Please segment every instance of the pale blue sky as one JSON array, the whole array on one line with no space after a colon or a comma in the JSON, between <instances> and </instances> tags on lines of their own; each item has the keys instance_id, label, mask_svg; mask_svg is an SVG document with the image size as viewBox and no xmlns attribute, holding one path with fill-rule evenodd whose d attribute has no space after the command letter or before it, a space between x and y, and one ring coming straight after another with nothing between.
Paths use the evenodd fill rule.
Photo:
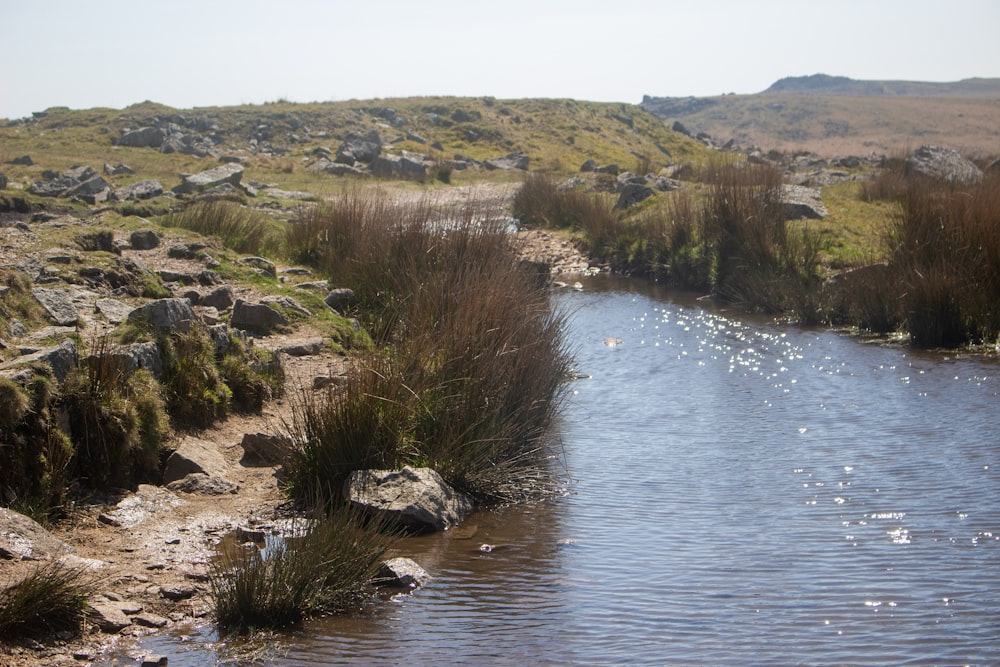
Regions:
<instances>
[{"instance_id":1,"label":"pale blue sky","mask_svg":"<svg viewBox=\"0 0 1000 667\"><path fill-rule=\"evenodd\" d=\"M1000 0L743 0L690 0L683 2L644 0L498 0L490 3L471 0L174 0L154 3L142 0L0 0L0 117L17 118L52 106L121 108L148 99L179 108L265 102L282 98L299 102L427 95L494 96L498 98L555 97L638 103L643 95L678 96L759 92L781 77L823 73L866 79L949 81L972 77L1000 77Z\"/></svg>"}]
</instances>

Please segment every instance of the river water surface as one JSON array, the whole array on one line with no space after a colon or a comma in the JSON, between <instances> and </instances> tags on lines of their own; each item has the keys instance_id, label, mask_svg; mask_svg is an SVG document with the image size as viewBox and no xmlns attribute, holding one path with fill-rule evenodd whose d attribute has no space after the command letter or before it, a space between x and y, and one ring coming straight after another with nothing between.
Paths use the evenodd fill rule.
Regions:
<instances>
[{"instance_id":1,"label":"river water surface","mask_svg":"<svg viewBox=\"0 0 1000 667\"><path fill-rule=\"evenodd\" d=\"M994 359L951 357L870 345L828 331L787 328L719 310L642 283L600 277L554 298L570 315L568 335L584 378L573 383L561 427L569 483L565 496L546 503L477 515L456 531L408 540L399 547L434 575L427 588L380 603L370 614L318 620L297 633L275 637L260 664L289 665L932 665L1000 665L1000 369ZM229 650L207 627L148 640L144 648L170 656L170 666L228 663ZM103 664L133 664L122 655Z\"/></svg>"}]
</instances>

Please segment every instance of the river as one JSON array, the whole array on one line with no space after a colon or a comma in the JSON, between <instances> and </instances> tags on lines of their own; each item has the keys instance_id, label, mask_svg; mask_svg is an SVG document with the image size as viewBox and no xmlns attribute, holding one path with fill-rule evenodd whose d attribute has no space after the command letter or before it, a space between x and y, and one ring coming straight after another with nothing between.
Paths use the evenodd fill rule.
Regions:
<instances>
[{"instance_id":1,"label":"river","mask_svg":"<svg viewBox=\"0 0 1000 667\"><path fill-rule=\"evenodd\" d=\"M995 358L935 354L869 344L833 332L787 327L723 310L641 282L599 276L553 297L569 314L568 336L584 378L573 382L559 430L565 451L567 494L549 502L477 514L457 531L406 540L398 549L424 566L435 577L425 589L379 603L367 614L316 620L299 631L267 640L256 665L995 665L1000 663L1000 371ZM143 649L169 655L170 665L236 664L231 647L203 626L144 640ZM126 655L110 656L100 665L134 664Z\"/></svg>"}]
</instances>

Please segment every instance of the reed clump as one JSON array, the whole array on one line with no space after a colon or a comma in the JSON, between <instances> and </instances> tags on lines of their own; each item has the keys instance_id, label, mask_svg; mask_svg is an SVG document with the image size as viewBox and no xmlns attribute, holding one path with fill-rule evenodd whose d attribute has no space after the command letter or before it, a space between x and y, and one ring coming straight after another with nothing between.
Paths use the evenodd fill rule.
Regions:
<instances>
[{"instance_id":1,"label":"reed clump","mask_svg":"<svg viewBox=\"0 0 1000 667\"><path fill-rule=\"evenodd\" d=\"M191 204L180 211L168 214L162 219L164 226L184 228L206 236L214 236L220 239L225 247L240 253L251 254L274 254L279 250L280 236L272 220L266 214L235 202L223 200L210 200Z\"/></svg>"},{"instance_id":2,"label":"reed clump","mask_svg":"<svg viewBox=\"0 0 1000 667\"><path fill-rule=\"evenodd\" d=\"M394 535L375 526L364 526L356 514L342 509L305 522L301 535L277 540L261 549L251 545L238 545L222 551L210 570L210 587L217 623L225 630L245 632L257 629L290 627L311 616L344 611L356 604L365 596Z\"/></svg>"},{"instance_id":3,"label":"reed clump","mask_svg":"<svg viewBox=\"0 0 1000 667\"><path fill-rule=\"evenodd\" d=\"M58 632L79 632L88 610L87 598L94 592L94 580L81 569L64 566L55 560L38 566L22 579L0 590L0 638L8 639L25 638L43 638Z\"/></svg>"},{"instance_id":4,"label":"reed clump","mask_svg":"<svg viewBox=\"0 0 1000 667\"><path fill-rule=\"evenodd\" d=\"M545 428L557 410L568 363L562 340L562 315L552 312L535 276L521 266L501 213L475 204L443 214L428 201L406 209L370 194L353 194L332 205L307 213L290 234L289 244L340 284L350 286L359 297L358 314L378 345L377 353L360 359L346 386L338 394L303 399L298 407L295 428L301 446L291 465L291 489L298 498L337 496L344 477L354 469L410 465L434 467L450 484L484 499L513 499L544 487L550 452L544 443Z\"/></svg>"}]
</instances>

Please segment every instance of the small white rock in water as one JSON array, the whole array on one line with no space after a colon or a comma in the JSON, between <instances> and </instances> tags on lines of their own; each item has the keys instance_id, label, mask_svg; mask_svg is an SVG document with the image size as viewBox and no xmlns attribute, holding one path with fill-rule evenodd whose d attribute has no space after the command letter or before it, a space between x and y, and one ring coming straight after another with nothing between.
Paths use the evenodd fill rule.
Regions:
<instances>
[{"instance_id":1,"label":"small white rock in water","mask_svg":"<svg viewBox=\"0 0 1000 667\"><path fill-rule=\"evenodd\" d=\"M584 288L583 284L579 282L575 282L573 286L573 289L577 291L582 291Z\"/></svg>"},{"instance_id":2,"label":"small white rock in water","mask_svg":"<svg viewBox=\"0 0 1000 667\"><path fill-rule=\"evenodd\" d=\"M609 337L604 340L604 345L611 348L616 347L623 344L623 340L619 338Z\"/></svg>"}]
</instances>

